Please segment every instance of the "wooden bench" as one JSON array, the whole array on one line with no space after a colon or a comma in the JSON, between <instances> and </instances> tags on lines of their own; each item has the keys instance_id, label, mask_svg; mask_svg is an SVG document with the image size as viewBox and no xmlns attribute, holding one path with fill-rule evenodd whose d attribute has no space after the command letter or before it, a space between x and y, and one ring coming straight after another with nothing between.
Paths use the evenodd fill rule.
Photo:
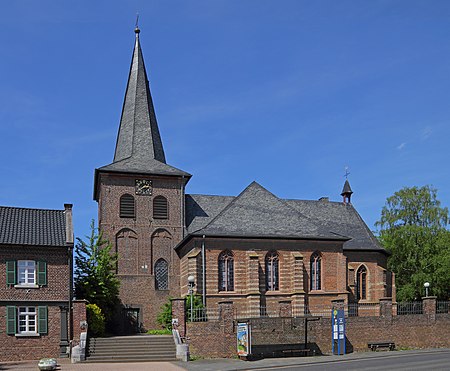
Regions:
<instances>
[{"instance_id":1,"label":"wooden bench","mask_svg":"<svg viewBox=\"0 0 450 371\"><path fill-rule=\"evenodd\" d=\"M376 351L379 348L389 348L390 352L391 351L395 350L395 343L390 341L382 341L378 342L369 342L368 345L368 349L369 347L372 351Z\"/></svg>"},{"instance_id":2,"label":"wooden bench","mask_svg":"<svg viewBox=\"0 0 450 371\"><path fill-rule=\"evenodd\" d=\"M312 352L313 355L315 355L315 350L311 351L311 349L284 349L286 350L282 350L282 352L285 356L289 354L292 355L297 354L295 353L302 355L307 356Z\"/></svg>"}]
</instances>

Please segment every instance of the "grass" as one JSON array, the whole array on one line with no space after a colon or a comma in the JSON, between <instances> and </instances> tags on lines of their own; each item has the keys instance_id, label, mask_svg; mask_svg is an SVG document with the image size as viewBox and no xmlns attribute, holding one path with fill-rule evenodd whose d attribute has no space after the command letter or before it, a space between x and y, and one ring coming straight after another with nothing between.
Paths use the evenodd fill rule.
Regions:
<instances>
[{"instance_id":1,"label":"grass","mask_svg":"<svg viewBox=\"0 0 450 371\"><path fill-rule=\"evenodd\" d=\"M172 331L168 329L151 329L146 332L146 334L153 335L171 335L172 333Z\"/></svg>"}]
</instances>

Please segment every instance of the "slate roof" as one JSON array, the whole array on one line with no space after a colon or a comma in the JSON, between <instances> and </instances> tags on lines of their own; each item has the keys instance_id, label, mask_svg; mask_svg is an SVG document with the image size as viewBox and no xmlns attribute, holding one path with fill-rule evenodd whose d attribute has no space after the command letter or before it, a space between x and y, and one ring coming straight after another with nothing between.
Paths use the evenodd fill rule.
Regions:
<instances>
[{"instance_id":1,"label":"slate roof","mask_svg":"<svg viewBox=\"0 0 450 371\"><path fill-rule=\"evenodd\" d=\"M140 30L136 29L136 38L124 101L113 163L97 169L101 171L123 172L132 173L147 174L174 175L190 177L190 174L181 170L166 164L165 156L151 95L141 47L139 37Z\"/></svg>"},{"instance_id":2,"label":"slate roof","mask_svg":"<svg viewBox=\"0 0 450 371\"><path fill-rule=\"evenodd\" d=\"M0 244L15 245L55 246L66 246L66 219L64 210L52 210L6 207L0 206Z\"/></svg>"},{"instance_id":3,"label":"slate roof","mask_svg":"<svg viewBox=\"0 0 450 371\"><path fill-rule=\"evenodd\" d=\"M238 196L230 201L224 208L213 217L209 214L209 219L205 225L198 230L194 230L190 225L189 229L191 234L214 236L262 237L308 238L321 239L346 239L345 236L338 235L316 223L292 207L283 200L274 195L254 181ZM227 199L216 200L216 207L224 204ZM207 208L212 209L213 205L209 204ZM200 215L195 222L199 223Z\"/></svg>"},{"instance_id":4,"label":"slate roof","mask_svg":"<svg viewBox=\"0 0 450 371\"><path fill-rule=\"evenodd\" d=\"M307 214L311 219L320 224L339 233L352 238L344 244L344 250L380 250L385 251L376 238L370 230L354 207L350 204L345 204L341 202L320 201L298 200L285 200L288 204L295 208L300 212Z\"/></svg>"},{"instance_id":5,"label":"slate roof","mask_svg":"<svg viewBox=\"0 0 450 371\"><path fill-rule=\"evenodd\" d=\"M187 231L189 235L229 236L270 237L333 239L349 239L344 244L344 250L373 250L385 252L353 206L341 202L298 200L286 200L278 198L258 184L254 182L237 197L229 196L186 195L186 219Z\"/></svg>"}]
</instances>

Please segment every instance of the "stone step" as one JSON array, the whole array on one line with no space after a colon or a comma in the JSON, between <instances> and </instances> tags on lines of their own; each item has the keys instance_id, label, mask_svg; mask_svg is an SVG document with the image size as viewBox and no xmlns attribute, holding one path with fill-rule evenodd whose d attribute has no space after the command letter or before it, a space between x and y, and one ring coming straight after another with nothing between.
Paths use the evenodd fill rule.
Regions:
<instances>
[{"instance_id":1,"label":"stone step","mask_svg":"<svg viewBox=\"0 0 450 371\"><path fill-rule=\"evenodd\" d=\"M84 362L89 363L111 363L146 362L175 362L179 360L174 356L175 357L128 357L124 356L126 357L107 358L101 357L95 358L93 359L89 358Z\"/></svg>"},{"instance_id":2,"label":"stone step","mask_svg":"<svg viewBox=\"0 0 450 371\"><path fill-rule=\"evenodd\" d=\"M140 336L126 336L106 338L93 338L89 340L89 350L86 362L139 362L162 361L176 361L176 347L173 339L171 335L165 336L151 335L147 336L144 335Z\"/></svg>"}]
</instances>

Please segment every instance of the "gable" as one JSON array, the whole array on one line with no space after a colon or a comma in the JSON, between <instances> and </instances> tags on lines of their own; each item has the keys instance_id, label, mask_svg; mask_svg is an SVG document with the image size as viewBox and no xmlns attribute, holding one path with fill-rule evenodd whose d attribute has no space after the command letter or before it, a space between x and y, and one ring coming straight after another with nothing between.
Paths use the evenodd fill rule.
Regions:
<instances>
[{"instance_id":1,"label":"gable","mask_svg":"<svg viewBox=\"0 0 450 371\"><path fill-rule=\"evenodd\" d=\"M288 237L303 238L326 239L346 239L324 228L323 228L287 204L284 200L280 199L255 182L253 182L238 196L230 201L224 208L201 229L196 231L190 228L191 233L205 234L209 236L271 237Z\"/></svg>"}]
</instances>

